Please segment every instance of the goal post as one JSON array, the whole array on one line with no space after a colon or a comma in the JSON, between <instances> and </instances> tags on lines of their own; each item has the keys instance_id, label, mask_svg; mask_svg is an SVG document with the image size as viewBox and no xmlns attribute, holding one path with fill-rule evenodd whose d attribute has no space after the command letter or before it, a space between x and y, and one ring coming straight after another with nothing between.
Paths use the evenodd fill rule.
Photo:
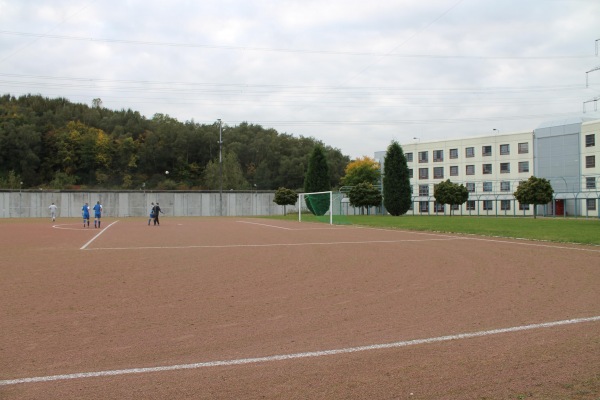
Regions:
<instances>
[{"instance_id":1,"label":"goal post","mask_svg":"<svg viewBox=\"0 0 600 400\"><path fill-rule=\"evenodd\" d=\"M302 219L302 210L308 211L320 219L323 219L324 216L328 216L329 224L333 224L333 191L324 191L322 192L300 193L299 196L298 219L301 223Z\"/></svg>"},{"instance_id":2,"label":"goal post","mask_svg":"<svg viewBox=\"0 0 600 400\"><path fill-rule=\"evenodd\" d=\"M347 217L347 203L344 194L331 191L322 191L324 192L299 193L298 202L298 222L306 221L327 223L331 225L348 225L350 223Z\"/></svg>"}]
</instances>

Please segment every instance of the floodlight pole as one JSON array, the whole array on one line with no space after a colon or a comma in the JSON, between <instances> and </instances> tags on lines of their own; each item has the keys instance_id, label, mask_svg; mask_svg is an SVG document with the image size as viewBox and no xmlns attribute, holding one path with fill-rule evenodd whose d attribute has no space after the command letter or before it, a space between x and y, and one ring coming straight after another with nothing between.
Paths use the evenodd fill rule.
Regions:
<instances>
[{"instance_id":1,"label":"floodlight pole","mask_svg":"<svg viewBox=\"0 0 600 400\"><path fill-rule=\"evenodd\" d=\"M222 192L223 188L222 155L222 143L223 145L222 136L222 120L218 118L219 126L219 167L220 189L219 194L220 212L220 216L223 216L222 205Z\"/></svg>"}]
</instances>

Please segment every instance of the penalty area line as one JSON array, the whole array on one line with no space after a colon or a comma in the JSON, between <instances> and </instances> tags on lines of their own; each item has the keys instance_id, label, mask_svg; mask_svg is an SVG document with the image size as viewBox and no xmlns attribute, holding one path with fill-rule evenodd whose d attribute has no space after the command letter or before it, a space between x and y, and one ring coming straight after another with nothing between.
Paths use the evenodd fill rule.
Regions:
<instances>
[{"instance_id":1,"label":"penalty area line","mask_svg":"<svg viewBox=\"0 0 600 400\"><path fill-rule=\"evenodd\" d=\"M307 358L328 356L376 350L406 347L410 346L465 339L508 333L561 326L566 325L600 321L600 316L572 319L490 330L429 338L404 341L347 348L278 355L261 357L196 363L165 366L100 371L36 377L6 380L0 380L0 386L4 386L28 383L33 383L90 378L94 377L117 376L131 374L136 374L195 369L212 367L242 365Z\"/></svg>"},{"instance_id":2,"label":"penalty area line","mask_svg":"<svg viewBox=\"0 0 600 400\"><path fill-rule=\"evenodd\" d=\"M293 229L285 227L283 227L275 225L261 223L245 221L235 221L239 223L244 223L246 224L262 226L272 228L287 230L293 230Z\"/></svg>"},{"instance_id":3,"label":"penalty area line","mask_svg":"<svg viewBox=\"0 0 600 400\"><path fill-rule=\"evenodd\" d=\"M121 247L108 247L104 248L100 247L87 249L88 251L109 250L128 250L173 249L211 249L228 248L279 247L310 246L322 246L345 245L378 244L394 244L408 242L440 241L463 240L459 238L442 238L438 239L426 239L422 240L418 239L387 240L365 241L351 241L327 242L286 243L256 244L240 244L218 245L199 245L177 246L155 246Z\"/></svg>"},{"instance_id":4,"label":"penalty area line","mask_svg":"<svg viewBox=\"0 0 600 400\"><path fill-rule=\"evenodd\" d=\"M79 249L82 250L86 250L86 249L89 245L106 231L109 227L118 222L118 220L113 222L103 229L89 241Z\"/></svg>"}]
</instances>

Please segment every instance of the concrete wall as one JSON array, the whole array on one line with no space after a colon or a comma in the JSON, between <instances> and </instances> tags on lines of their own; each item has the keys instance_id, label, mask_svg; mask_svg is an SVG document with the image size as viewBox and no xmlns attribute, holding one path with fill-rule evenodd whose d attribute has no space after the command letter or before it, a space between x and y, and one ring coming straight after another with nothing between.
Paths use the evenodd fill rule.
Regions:
<instances>
[{"instance_id":1,"label":"concrete wall","mask_svg":"<svg viewBox=\"0 0 600 400\"><path fill-rule=\"evenodd\" d=\"M109 217L131 217L148 216L152 202L159 202L162 210L169 216L221 216L221 207L220 194L216 192L192 192L178 191L148 192L134 191L130 192L116 191L66 191L24 190L22 191L0 191L0 218L20 218L49 217L49 206L53 201L58 207L58 217L80 217L83 204L87 201L91 207L99 200L103 206L104 216ZM274 192L247 192L227 191L222 193L222 216L250 216L283 215L285 209L273 202ZM288 207L288 214L295 207Z\"/></svg>"}]
</instances>

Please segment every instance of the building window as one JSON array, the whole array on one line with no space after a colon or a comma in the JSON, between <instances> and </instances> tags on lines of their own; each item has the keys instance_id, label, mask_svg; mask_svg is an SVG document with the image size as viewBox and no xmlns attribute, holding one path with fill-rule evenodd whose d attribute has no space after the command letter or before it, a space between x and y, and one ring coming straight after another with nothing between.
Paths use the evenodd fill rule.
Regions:
<instances>
[{"instance_id":1,"label":"building window","mask_svg":"<svg viewBox=\"0 0 600 400\"><path fill-rule=\"evenodd\" d=\"M433 162L443 162L443 150L434 150L433 153Z\"/></svg>"},{"instance_id":2,"label":"building window","mask_svg":"<svg viewBox=\"0 0 600 400\"><path fill-rule=\"evenodd\" d=\"M503 155L509 155L510 153L510 149L509 144L501 144L500 147L500 154Z\"/></svg>"},{"instance_id":3,"label":"building window","mask_svg":"<svg viewBox=\"0 0 600 400\"><path fill-rule=\"evenodd\" d=\"M466 188L468 192L473 193L475 192L475 183L471 182L467 182L466 184Z\"/></svg>"},{"instance_id":4,"label":"building window","mask_svg":"<svg viewBox=\"0 0 600 400\"><path fill-rule=\"evenodd\" d=\"M429 185L419 185L419 196L429 196Z\"/></svg>"},{"instance_id":5,"label":"building window","mask_svg":"<svg viewBox=\"0 0 600 400\"><path fill-rule=\"evenodd\" d=\"M586 189L596 189L596 178L594 177L586 177Z\"/></svg>"},{"instance_id":6,"label":"building window","mask_svg":"<svg viewBox=\"0 0 600 400\"><path fill-rule=\"evenodd\" d=\"M586 156L586 168L594 168L595 166L595 156L593 155L591 156Z\"/></svg>"},{"instance_id":7,"label":"building window","mask_svg":"<svg viewBox=\"0 0 600 400\"><path fill-rule=\"evenodd\" d=\"M428 168L419 168L419 179L428 179Z\"/></svg>"},{"instance_id":8,"label":"building window","mask_svg":"<svg viewBox=\"0 0 600 400\"><path fill-rule=\"evenodd\" d=\"M466 175L474 175L475 173L475 166L473 165L466 165Z\"/></svg>"},{"instance_id":9,"label":"building window","mask_svg":"<svg viewBox=\"0 0 600 400\"><path fill-rule=\"evenodd\" d=\"M485 156L491 156L492 154L492 146L482 146L482 155Z\"/></svg>"},{"instance_id":10,"label":"building window","mask_svg":"<svg viewBox=\"0 0 600 400\"><path fill-rule=\"evenodd\" d=\"M524 162L519 162L518 166L519 170L519 173L528 173L529 171L529 162L527 161L522 161Z\"/></svg>"},{"instance_id":11,"label":"building window","mask_svg":"<svg viewBox=\"0 0 600 400\"><path fill-rule=\"evenodd\" d=\"M406 158L407 162L413 162L413 154L411 151L410 153L406 153Z\"/></svg>"},{"instance_id":12,"label":"building window","mask_svg":"<svg viewBox=\"0 0 600 400\"><path fill-rule=\"evenodd\" d=\"M460 205L456 204L452 204L451 206L451 210L454 210L455 211L460 209Z\"/></svg>"},{"instance_id":13,"label":"building window","mask_svg":"<svg viewBox=\"0 0 600 400\"><path fill-rule=\"evenodd\" d=\"M458 166L450 166L450 176L458 176L459 173Z\"/></svg>"},{"instance_id":14,"label":"building window","mask_svg":"<svg viewBox=\"0 0 600 400\"><path fill-rule=\"evenodd\" d=\"M528 211L530 209L530 205L528 204L523 204L519 203L519 210L522 211Z\"/></svg>"},{"instance_id":15,"label":"building window","mask_svg":"<svg viewBox=\"0 0 600 400\"><path fill-rule=\"evenodd\" d=\"M474 157L475 155L474 147L466 147L465 150L465 156L468 158Z\"/></svg>"},{"instance_id":16,"label":"building window","mask_svg":"<svg viewBox=\"0 0 600 400\"><path fill-rule=\"evenodd\" d=\"M493 210L493 201L491 200L483 200L483 210L488 211Z\"/></svg>"},{"instance_id":17,"label":"building window","mask_svg":"<svg viewBox=\"0 0 600 400\"><path fill-rule=\"evenodd\" d=\"M492 182L483 182L483 192L492 192L492 186L493 188Z\"/></svg>"},{"instance_id":18,"label":"building window","mask_svg":"<svg viewBox=\"0 0 600 400\"><path fill-rule=\"evenodd\" d=\"M510 210L511 208L511 200L501 200L501 210L506 211Z\"/></svg>"},{"instance_id":19,"label":"building window","mask_svg":"<svg viewBox=\"0 0 600 400\"><path fill-rule=\"evenodd\" d=\"M595 134L590 134L585 136L585 143L586 147L594 147L595 145Z\"/></svg>"},{"instance_id":20,"label":"building window","mask_svg":"<svg viewBox=\"0 0 600 400\"><path fill-rule=\"evenodd\" d=\"M419 204L419 209L421 213L424 213L429 211L429 202L427 201L420 201Z\"/></svg>"},{"instance_id":21,"label":"building window","mask_svg":"<svg viewBox=\"0 0 600 400\"><path fill-rule=\"evenodd\" d=\"M510 163L501 163L500 166L500 173L510 173Z\"/></svg>"},{"instance_id":22,"label":"building window","mask_svg":"<svg viewBox=\"0 0 600 400\"><path fill-rule=\"evenodd\" d=\"M423 151L418 153L418 159L419 163L427 163L428 161L428 153L427 151Z\"/></svg>"},{"instance_id":23,"label":"building window","mask_svg":"<svg viewBox=\"0 0 600 400\"><path fill-rule=\"evenodd\" d=\"M413 177L413 170L411 167L409 170L408 168L409 174L409 178L412 179Z\"/></svg>"},{"instance_id":24,"label":"building window","mask_svg":"<svg viewBox=\"0 0 600 400\"><path fill-rule=\"evenodd\" d=\"M588 211L592 211L596 210L596 199L586 199L586 206Z\"/></svg>"},{"instance_id":25,"label":"building window","mask_svg":"<svg viewBox=\"0 0 600 400\"><path fill-rule=\"evenodd\" d=\"M475 201L473 200L468 200L466 203L466 209L469 211L474 211L475 209Z\"/></svg>"},{"instance_id":26,"label":"building window","mask_svg":"<svg viewBox=\"0 0 600 400\"><path fill-rule=\"evenodd\" d=\"M500 190L505 192L509 192L510 190L510 186L511 186L509 181L502 181L500 185Z\"/></svg>"},{"instance_id":27,"label":"building window","mask_svg":"<svg viewBox=\"0 0 600 400\"><path fill-rule=\"evenodd\" d=\"M492 164L483 164L482 167L482 173L485 174L492 174Z\"/></svg>"},{"instance_id":28,"label":"building window","mask_svg":"<svg viewBox=\"0 0 600 400\"><path fill-rule=\"evenodd\" d=\"M443 179L444 177L444 167L434 167L433 170L434 179Z\"/></svg>"},{"instance_id":29,"label":"building window","mask_svg":"<svg viewBox=\"0 0 600 400\"><path fill-rule=\"evenodd\" d=\"M454 149L450 149L449 151L449 155L450 159L457 159L458 157L458 149L456 148Z\"/></svg>"},{"instance_id":30,"label":"building window","mask_svg":"<svg viewBox=\"0 0 600 400\"><path fill-rule=\"evenodd\" d=\"M518 143L518 153L521 154L525 154L529 153L528 148L528 142L523 142L525 143Z\"/></svg>"},{"instance_id":31,"label":"building window","mask_svg":"<svg viewBox=\"0 0 600 400\"><path fill-rule=\"evenodd\" d=\"M444 213L445 211L445 204L435 203L435 212L438 213Z\"/></svg>"}]
</instances>

